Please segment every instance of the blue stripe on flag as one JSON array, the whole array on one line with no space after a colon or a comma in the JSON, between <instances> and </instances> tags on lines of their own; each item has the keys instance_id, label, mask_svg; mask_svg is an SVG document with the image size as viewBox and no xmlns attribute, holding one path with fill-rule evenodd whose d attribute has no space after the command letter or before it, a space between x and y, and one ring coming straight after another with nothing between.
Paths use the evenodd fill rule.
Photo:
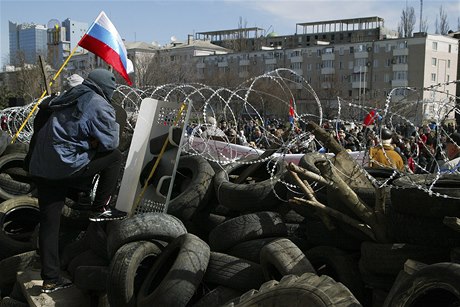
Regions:
<instances>
[{"instance_id":1,"label":"blue stripe on flag","mask_svg":"<svg viewBox=\"0 0 460 307\"><path fill-rule=\"evenodd\" d=\"M125 53L124 53L123 49L119 44L116 38L113 34L106 29L100 25L96 23L94 23L87 35L91 36L99 40L104 43L120 55L121 60L126 71L127 65L126 59L127 57Z\"/></svg>"}]
</instances>

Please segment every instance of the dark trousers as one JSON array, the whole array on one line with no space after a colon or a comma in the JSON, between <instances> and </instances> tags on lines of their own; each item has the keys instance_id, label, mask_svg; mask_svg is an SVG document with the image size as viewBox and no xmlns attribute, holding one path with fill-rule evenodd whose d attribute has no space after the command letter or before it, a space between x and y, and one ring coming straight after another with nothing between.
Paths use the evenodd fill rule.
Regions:
<instances>
[{"instance_id":1,"label":"dark trousers","mask_svg":"<svg viewBox=\"0 0 460 307\"><path fill-rule=\"evenodd\" d=\"M40 214L39 242L41 263L42 267L41 276L43 280L53 281L58 279L60 275L59 244L59 239L60 219L61 213L69 187L76 185L81 185L81 181L90 181L95 174L100 175L95 198L93 206L102 206L107 204L116 187L121 165L121 152L117 149L109 152L99 153L93 158L87 166L63 180L48 180L40 178L36 181L37 185Z\"/></svg>"}]
</instances>

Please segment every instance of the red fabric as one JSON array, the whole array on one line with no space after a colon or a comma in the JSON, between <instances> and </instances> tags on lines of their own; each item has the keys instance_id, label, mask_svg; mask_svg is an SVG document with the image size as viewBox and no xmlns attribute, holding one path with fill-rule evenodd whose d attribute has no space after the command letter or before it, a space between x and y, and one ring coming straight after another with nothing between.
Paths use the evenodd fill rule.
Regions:
<instances>
[{"instance_id":1,"label":"red fabric","mask_svg":"<svg viewBox=\"0 0 460 307\"><path fill-rule=\"evenodd\" d=\"M87 34L85 34L82 38L78 44L80 46L87 50L92 52L101 58L123 77L129 85L132 85L132 82L129 77L125 69L118 53L117 53L111 48L104 43L93 37Z\"/></svg>"},{"instance_id":2,"label":"red fabric","mask_svg":"<svg viewBox=\"0 0 460 307\"><path fill-rule=\"evenodd\" d=\"M366 126L372 125L374 123L376 116L376 112L375 110L371 110L366 116L364 119L363 125Z\"/></svg>"}]
</instances>

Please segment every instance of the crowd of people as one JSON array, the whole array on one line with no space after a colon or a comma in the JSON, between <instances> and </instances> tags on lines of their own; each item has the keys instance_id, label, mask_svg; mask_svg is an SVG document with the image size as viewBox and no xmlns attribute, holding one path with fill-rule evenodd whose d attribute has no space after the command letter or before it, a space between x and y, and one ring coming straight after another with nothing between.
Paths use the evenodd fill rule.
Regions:
<instances>
[{"instance_id":1,"label":"crowd of people","mask_svg":"<svg viewBox=\"0 0 460 307\"><path fill-rule=\"evenodd\" d=\"M450 123L439 126L432 124L427 124L417 127L404 123L395 125L390 128L380 124L368 126L362 124L326 121L322 123L322 128L329 132L334 139L348 151L369 151L370 165L374 167L389 167L412 173L432 173L437 171L446 172L454 172L456 164L446 169L446 164L459 156L460 134L460 126ZM285 132L289 129L291 133L287 153L303 153L315 151L324 152L329 151L313 138L304 136L305 129L301 124L297 124L293 130L291 124L278 118L267 119L263 124L260 120L248 119L241 119L237 122L230 123L223 119L218 121L213 117L208 117L206 125L192 124L189 128L189 132L204 138L218 139L236 144L262 149L266 149L278 146L286 146ZM302 136L295 140L296 135Z\"/></svg>"}]
</instances>

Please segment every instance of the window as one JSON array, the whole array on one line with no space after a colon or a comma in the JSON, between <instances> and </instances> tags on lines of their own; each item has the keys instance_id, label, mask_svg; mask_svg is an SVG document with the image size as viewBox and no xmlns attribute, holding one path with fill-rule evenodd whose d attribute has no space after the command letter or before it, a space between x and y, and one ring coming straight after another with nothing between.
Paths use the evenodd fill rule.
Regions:
<instances>
[{"instance_id":1,"label":"window","mask_svg":"<svg viewBox=\"0 0 460 307\"><path fill-rule=\"evenodd\" d=\"M339 55L344 55L344 47L340 47L339 51Z\"/></svg>"},{"instance_id":2,"label":"window","mask_svg":"<svg viewBox=\"0 0 460 307\"><path fill-rule=\"evenodd\" d=\"M437 59L436 58L432 58L432 62L431 60L432 66L436 66L437 62Z\"/></svg>"},{"instance_id":3,"label":"window","mask_svg":"<svg viewBox=\"0 0 460 307\"><path fill-rule=\"evenodd\" d=\"M438 47L438 43L436 42L432 42L432 49L436 51Z\"/></svg>"},{"instance_id":4,"label":"window","mask_svg":"<svg viewBox=\"0 0 460 307\"><path fill-rule=\"evenodd\" d=\"M354 53L354 48L352 45L349 49L350 54Z\"/></svg>"},{"instance_id":5,"label":"window","mask_svg":"<svg viewBox=\"0 0 460 307\"><path fill-rule=\"evenodd\" d=\"M407 71L396 71L394 72L393 73L393 80L407 80Z\"/></svg>"},{"instance_id":6,"label":"window","mask_svg":"<svg viewBox=\"0 0 460 307\"><path fill-rule=\"evenodd\" d=\"M322 67L325 68L334 68L334 61L332 60L324 60L322 63Z\"/></svg>"},{"instance_id":7,"label":"window","mask_svg":"<svg viewBox=\"0 0 460 307\"><path fill-rule=\"evenodd\" d=\"M316 70L322 69L321 68L321 64L320 63L316 63Z\"/></svg>"},{"instance_id":8,"label":"window","mask_svg":"<svg viewBox=\"0 0 460 307\"><path fill-rule=\"evenodd\" d=\"M313 64L309 63L307 65L307 71L311 71L312 69L312 65Z\"/></svg>"},{"instance_id":9,"label":"window","mask_svg":"<svg viewBox=\"0 0 460 307\"><path fill-rule=\"evenodd\" d=\"M376 68L378 67L378 63L379 64L377 59L374 59L373 62L373 67Z\"/></svg>"},{"instance_id":10,"label":"window","mask_svg":"<svg viewBox=\"0 0 460 307\"><path fill-rule=\"evenodd\" d=\"M432 82L436 82L436 73L432 73L431 76L431 80Z\"/></svg>"},{"instance_id":11,"label":"window","mask_svg":"<svg viewBox=\"0 0 460 307\"><path fill-rule=\"evenodd\" d=\"M353 66L354 62L353 61L349 61L348 66L349 69L353 69Z\"/></svg>"},{"instance_id":12,"label":"window","mask_svg":"<svg viewBox=\"0 0 460 307\"><path fill-rule=\"evenodd\" d=\"M449 44L448 48L448 52L451 53L452 45Z\"/></svg>"},{"instance_id":13,"label":"window","mask_svg":"<svg viewBox=\"0 0 460 307\"><path fill-rule=\"evenodd\" d=\"M384 82L388 82L386 83L390 82L390 77L388 73L385 73L384 76Z\"/></svg>"},{"instance_id":14,"label":"window","mask_svg":"<svg viewBox=\"0 0 460 307\"><path fill-rule=\"evenodd\" d=\"M450 82L450 75L447 75L447 79L446 82Z\"/></svg>"},{"instance_id":15,"label":"window","mask_svg":"<svg viewBox=\"0 0 460 307\"><path fill-rule=\"evenodd\" d=\"M407 64L407 57L406 55L402 55L400 56L396 56L395 59L395 64Z\"/></svg>"},{"instance_id":16,"label":"window","mask_svg":"<svg viewBox=\"0 0 460 307\"><path fill-rule=\"evenodd\" d=\"M450 68L450 64L451 64L450 60L447 60L447 68Z\"/></svg>"},{"instance_id":17,"label":"window","mask_svg":"<svg viewBox=\"0 0 460 307\"><path fill-rule=\"evenodd\" d=\"M293 69L299 69L303 68L301 66L302 63L300 62L294 62L296 63L291 63L290 68Z\"/></svg>"},{"instance_id":18,"label":"window","mask_svg":"<svg viewBox=\"0 0 460 307\"><path fill-rule=\"evenodd\" d=\"M343 64L340 60L339 65L339 69L342 70L343 68Z\"/></svg>"},{"instance_id":19,"label":"window","mask_svg":"<svg viewBox=\"0 0 460 307\"><path fill-rule=\"evenodd\" d=\"M321 51L319 48L317 51L317 56L321 56Z\"/></svg>"}]
</instances>

